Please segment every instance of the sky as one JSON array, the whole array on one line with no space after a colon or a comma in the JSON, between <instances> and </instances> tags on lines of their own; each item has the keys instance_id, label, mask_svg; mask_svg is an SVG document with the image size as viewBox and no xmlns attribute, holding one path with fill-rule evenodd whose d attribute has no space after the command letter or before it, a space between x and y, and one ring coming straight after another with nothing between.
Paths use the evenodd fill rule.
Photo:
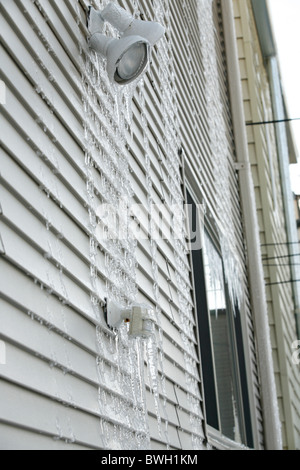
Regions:
<instances>
[{"instance_id":1,"label":"sky","mask_svg":"<svg viewBox=\"0 0 300 470\"><path fill-rule=\"evenodd\" d=\"M300 0L268 0L275 41L276 42L283 86L288 108L289 118L300 118ZM298 154L299 165L291 165L290 169L292 189L294 193L300 194L300 120L292 123L294 138Z\"/></svg>"}]
</instances>

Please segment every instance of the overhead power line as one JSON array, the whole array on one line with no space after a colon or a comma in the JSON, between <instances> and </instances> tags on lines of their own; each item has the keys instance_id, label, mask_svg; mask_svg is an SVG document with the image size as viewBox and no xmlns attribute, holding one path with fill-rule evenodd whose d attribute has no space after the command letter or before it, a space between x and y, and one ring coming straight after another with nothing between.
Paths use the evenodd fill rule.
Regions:
<instances>
[{"instance_id":1,"label":"overhead power line","mask_svg":"<svg viewBox=\"0 0 300 470\"><path fill-rule=\"evenodd\" d=\"M273 263L275 264L263 264L264 267L274 267L291 266L300 266L300 263L281 263L277 264Z\"/></svg>"},{"instance_id":2,"label":"overhead power line","mask_svg":"<svg viewBox=\"0 0 300 470\"><path fill-rule=\"evenodd\" d=\"M291 118L293 119L286 118L288 119L276 120L265 121L255 122L246 122L246 126L254 126L261 125L274 124L288 122L300 120L300 118Z\"/></svg>"},{"instance_id":3,"label":"overhead power line","mask_svg":"<svg viewBox=\"0 0 300 470\"><path fill-rule=\"evenodd\" d=\"M300 256L300 253L296 253L298 254L291 254L279 256L269 257L264 257L263 256L262 261L266 261L279 259L290 258Z\"/></svg>"},{"instance_id":4,"label":"overhead power line","mask_svg":"<svg viewBox=\"0 0 300 470\"><path fill-rule=\"evenodd\" d=\"M294 245L300 245L300 241L296 241L298 242L289 242L275 243L271 243L261 244L261 247L272 246L277 246Z\"/></svg>"},{"instance_id":5,"label":"overhead power line","mask_svg":"<svg viewBox=\"0 0 300 470\"><path fill-rule=\"evenodd\" d=\"M269 283L264 284L267 286L279 285L282 284L295 283L300 282L300 279L296 280L290 279L292 280L284 281L275 282Z\"/></svg>"}]
</instances>

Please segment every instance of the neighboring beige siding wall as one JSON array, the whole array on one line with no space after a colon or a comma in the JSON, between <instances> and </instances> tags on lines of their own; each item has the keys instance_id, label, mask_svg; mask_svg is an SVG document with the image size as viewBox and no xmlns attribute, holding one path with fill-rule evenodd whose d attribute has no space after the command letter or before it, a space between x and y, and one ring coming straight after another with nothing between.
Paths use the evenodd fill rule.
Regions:
<instances>
[{"instance_id":1,"label":"neighboring beige siding wall","mask_svg":"<svg viewBox=\"0 0 300 470\"><path fill-rule=\"evenodd\" d=\"M285 244L287 240L286 236L282 197L274 125L269 125L247 126L248 136L248 146L255 188L256 200L262 250L262 262L264 267L269 319L271 334L278 400L281 415L283 444L285 448L299 447L300 431L300 404L299 369L291 362L291 347L296 335L293 299L291 283L284 283L292 277L289 267L282 264L287 264L289 251ZM235 20L246 122L259 122L273 119L268 79L260 49L250 2L245 0L234 0Z\"/></svg>"}]
</instances>

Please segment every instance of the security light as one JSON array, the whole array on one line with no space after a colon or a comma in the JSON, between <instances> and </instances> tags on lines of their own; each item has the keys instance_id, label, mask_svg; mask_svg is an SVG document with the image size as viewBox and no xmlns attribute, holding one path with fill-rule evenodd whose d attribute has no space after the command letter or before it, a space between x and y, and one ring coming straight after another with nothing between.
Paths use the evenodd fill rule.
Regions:
<instances>
[{"instance_id":1,"label":"security light","mask_svg":"<svg viewBox=\"0 0 300 470\"><path fill-rule=\"evenodd\" d=\"M104 9L101 14L101 17L106 21L113 25L124 37L131 35L137 35L142 37L148 41L152 46L156 44L163 35L166 29L160 24L156 22L149 21L137 20L128 12L124 9L117 5L113 3L109 3Z\"/></svg>"},{"instance_id":2,"label":"security light","mask_svg":"<svg viewBox=\"0 0 300 470\"><path fill-rule=\"evenodd\" d=\"M95 33L90 39L90 45L94 50L107 58L107 72L110 80L122 85L128 84L137 78L144 70L148 62L150 54L150 44L142 38L138 36L129 36L125 38L118 39L108 38L103 34Z\"/></svg>"},{"instance_id":3,"label":"security light","mask_svg":"<svg viewBox=\"0 0 300 470\"><path fill-rule=\"evenodd\" d=\"M142 304L133 304L126 308L111 300L107 300L104 308L107 325L111 328L118 329L125 323L129 325L128 334L133 337L140 337L145 339L151 337L154 333L154 328L153 311L149 306Z\"/></svg>"},{"instance_id":4,"label":"security light","mask_svg":"<svg viewBox=\"0 0 300 470\"><path fill-rule=\"evenodd\" d=\"M162 36L165 30L159 23L147 21L136 20L124 9L113 3L109 3L102 12L96 11L93 7L89 7L87 21L87 26L90 33L89 43L90 47L107 59L107 72L111 81L122 85L128 84L140 76L149 62L151 52L151 48ZM120 33L121 37L118 39L108 37L103 33L105 20L115 27Z\"/></svg>"}]
</instances>

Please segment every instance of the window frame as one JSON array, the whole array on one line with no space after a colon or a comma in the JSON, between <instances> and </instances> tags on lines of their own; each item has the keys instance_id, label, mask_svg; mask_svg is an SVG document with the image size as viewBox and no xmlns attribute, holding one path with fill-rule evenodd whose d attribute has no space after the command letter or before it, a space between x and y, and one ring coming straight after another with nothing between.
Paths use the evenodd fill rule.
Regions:
<instances>
[{"instance_id":1,"label":"window frame","mask_svg":"<svg viewBox=\"0 0 300 470\"><path fill-rule=\"evenodd\" d=\"M194 302L199 356L199 364L202 381L202 393L204 405L203 409L205 418L205 425L206 433L209 444L220 449L229 447L235 449L255 447L255 441L253 421L253 413L251 405L251 397L249 383L249 359L247 349L248 342L245 337L245 327L242 316L243 308L239 309L237 305L232 306L224 277L226 304L230 309L229 319L231 334L234 333L234 345L233 350L234 360L233 367L237 366L238 371L234 373L234 377L238 376L238 382L237 387L241 422L242 444L227 437L220 429L220 413L218 403L218 393L216 381L216 371L213 354L212 334L207 294L207 284L205 272L203 252L203 238L202 237L201 248L195 251L199 252L197 267L195 267L195 257L190 249L189 258L193 290L192 294ZM211 214L205 213L199 213L198 199L190 185L185 184L185 193L187 204L193 203L198 217L203 223L202 231L206 231L221 259L223 275L224 276L224 264L217 232L217 227ZM211 409L206 397L211 395L212 388L214 388L213 395L216 402L217 414ZM200 311L206 310L206 327L202 332L203 322L200 328ZM210 357L203 360L203 352L209 341ZM218 421L218 428L211 424L211 415L208 420L208 413L215 413L214 424ZM190 224L190 214L186 212L187 218L187 228L189 237L191 233ZM213 374L205 370L210 368L213 363ZM199 269L197 279L195 275L195 269ZM199 297L202 305L199 309ZM215 379L212 385L212 375ZM206 383L209 377L210 383ZM203 237L203 233L198 235Z\"/></svg>"}]
</instances>

